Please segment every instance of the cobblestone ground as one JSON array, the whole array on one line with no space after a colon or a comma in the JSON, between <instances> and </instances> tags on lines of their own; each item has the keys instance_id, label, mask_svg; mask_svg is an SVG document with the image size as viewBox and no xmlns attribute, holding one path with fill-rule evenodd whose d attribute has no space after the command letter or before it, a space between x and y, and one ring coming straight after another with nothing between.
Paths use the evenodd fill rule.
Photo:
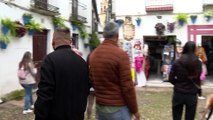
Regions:
<instances>
[{"instance_id":1,"label":"cobblestone ground","mask_svg":"<svg viewBox=\"0 0 213 120\"><path fill-rule=\"evenodd\" d=\"M137 94L139 110L142 118L141 120L172 120L171 115L171 103L172 89L170 88L139 88L141 89L137 89ZM0 105L0 120L33 120L34 118L34 116L33 112L32 114L23 115L22 112L23 104L23 100L19 101L11 101L1 104ZM200 113L203 109L205 105L205 100L199 100L198 103L197 115L195 120L200 120L201 113ZM208 94L212 93L213 89L207 89L205 90L204 91L204 96L208 95ZM94 106L93 112L93 116L91 120L95 120L95 115L94 110L95 112L95 108ZM213 120L213 118L211 119L212 120Z\"/></svg>"}]
</instances>

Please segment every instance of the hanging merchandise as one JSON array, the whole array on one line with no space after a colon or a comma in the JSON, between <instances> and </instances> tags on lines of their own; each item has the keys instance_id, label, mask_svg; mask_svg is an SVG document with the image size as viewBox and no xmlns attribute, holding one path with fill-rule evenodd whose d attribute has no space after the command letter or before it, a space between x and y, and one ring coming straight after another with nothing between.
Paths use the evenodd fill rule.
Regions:
<instances>
[{"instance_id":1,"label":"hanging merchandise","mask_svg":"<svg viewBox=\"0 0 213 120\"><path fill-rule=\"evenodd\" d=\"M142 47L141 47L142 45L140 40L136 40L138 41L135 41L133 48L134 57L135 71L136 71L137 85L135 86L140 87L145 86L146 82L146 77L144 71L144 64L145 66L144 61L145 60L144 57Z\"/></svg>"},{"instance_id":2,"label":"hanging merchandise","mask_svg":"<svg viewBox=\"0 0 213 120\"><path fill-rule=\"evenodd\" d=\"M147 79L148 79L150 66L149 53L149 48L147 44L144 44L143 47L144 63L145 65L144 66L144 70L146 78Z\"/></svg>"},{"instance_id":3,"label":"hanging merchandise","mask_svg":"<svg viewBox=\"0 0 213 120\"><path fill-rule=\"evenodd\" d=\"M174 46L172 45L165 45L163 50L162 59L163 63L162 67L163 77L163 81L168 81L168 79L169 75L173 60L174 60Z\"/></svg>"},{"instance_id":4,"label":"hanging merchandise","mask_svg":"<svg viewBox=\"0 0 213 120\"><path fill-rule=\"evenodd\" d=\"M123 44L123 50L128 54L130 61L131 64L133 62L132 51L132 46L131 42L126 42L124 43Z\"/></svg>"}]
</instances>

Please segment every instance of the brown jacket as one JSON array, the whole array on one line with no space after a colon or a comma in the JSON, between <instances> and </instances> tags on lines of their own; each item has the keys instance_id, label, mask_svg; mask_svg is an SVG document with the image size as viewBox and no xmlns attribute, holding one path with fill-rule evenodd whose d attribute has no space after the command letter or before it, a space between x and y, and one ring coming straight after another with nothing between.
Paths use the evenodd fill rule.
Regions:
<instances>
[{"instance_id":1,"label":"brown jacket","mask_svg":"<svg viewBox=\"0 0 213 120\"><path fill-rule=\"evenodd\" d=\"M130 64L128 56L123 50L119 48L116 42L111 40L104 40L104 41L99 47L94 50L90 56L89 60L90 70L90 76L93 86L95 90L96 98L96 103L103 105L110 106L120 106L127 105L131 113L135 113L138 112L135 90L131 77L130 68Z\"/></svg>"}]
</instances>

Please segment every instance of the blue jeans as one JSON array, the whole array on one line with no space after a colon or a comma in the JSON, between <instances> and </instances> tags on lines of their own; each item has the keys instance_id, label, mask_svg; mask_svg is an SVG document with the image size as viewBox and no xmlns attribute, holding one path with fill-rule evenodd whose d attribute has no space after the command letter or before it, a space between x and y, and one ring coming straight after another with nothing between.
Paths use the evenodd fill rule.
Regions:
<instances>
[{"instance_id":1,"label":"blue jeans","mask_svg":"<svg viewBox=\"0 0 213 120\"><path fill-rule=\"evenodd\" d=\"M98 118L98 120L131 120L131 113L129 111L128 107L126 106L122 107L120 107L122 108L117 111L112 113L106 113L102 112L99 110L97 110Z\"/></svg>"},{"instance_id":2,"label":"blue jeans","mask_svg":"<svg viewBox=\"0 0 213 120\"><path fill-rule=\"evenodd\" d=\"M23 86L25 91L24 102L24 110L28 110L29 109L31 105L33 105L32 91L33 85L34 84L28 84L30 85L26 84L22 84L22 86Z\"/></svg>"}]
</instances>

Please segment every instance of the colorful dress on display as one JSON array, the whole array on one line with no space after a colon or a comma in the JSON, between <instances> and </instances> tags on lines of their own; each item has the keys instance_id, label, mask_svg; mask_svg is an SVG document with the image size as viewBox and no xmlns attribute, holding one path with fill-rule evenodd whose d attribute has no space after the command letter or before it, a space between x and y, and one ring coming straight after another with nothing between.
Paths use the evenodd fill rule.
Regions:
<instances>
[{"instance_id":1,"label":"colorful dress on display","mask_svg":"<svg viewBox=\"0 0 213 120\"><path fill-rule=\"evenodd\" d=\"M143 69L144 57L142 56L139 56L135 57L135 68L137 75L137 87L140 87L145 86L146 82L146 77Z\"/></svg>"}]
</instances>

